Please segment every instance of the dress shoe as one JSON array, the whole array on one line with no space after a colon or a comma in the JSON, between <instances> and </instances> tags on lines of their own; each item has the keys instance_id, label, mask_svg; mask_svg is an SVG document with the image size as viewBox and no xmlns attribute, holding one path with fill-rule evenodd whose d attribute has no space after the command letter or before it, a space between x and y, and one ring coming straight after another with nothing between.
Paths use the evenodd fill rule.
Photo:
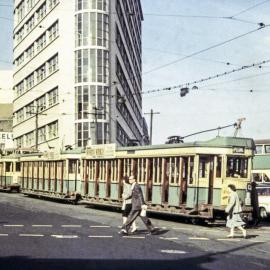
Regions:
<instances>
[{"instance_id":1,"label":"dress shoe","mask_svg":"<svg viewBox=\"0 0 270 270\"><path fill-rule=\"evenodd\" d=\"M227 234L227 238L234 238L234 235L233 234L229 234L228 236Z\"/></svg>"},{"instance_id":2,"label":"dress shoe","mask_svg":"<svg viewBox=\"0 0 270 270\"><path fill-rule=\"evenodd\" d=\"M146 234L148 235L156 235L158 232L158 228L155 228L153 229Z\"/></svg>"},{"instance_id":3,"label":"dress shoe","mask_svg":"<svg viewBox=\"0 0 270 270\"><path fill-rule=\"evenodd\" d=\"M121 229L118 233L121 235L128 235L128 233L125 229Z\"/></svg>"}]
</instances>

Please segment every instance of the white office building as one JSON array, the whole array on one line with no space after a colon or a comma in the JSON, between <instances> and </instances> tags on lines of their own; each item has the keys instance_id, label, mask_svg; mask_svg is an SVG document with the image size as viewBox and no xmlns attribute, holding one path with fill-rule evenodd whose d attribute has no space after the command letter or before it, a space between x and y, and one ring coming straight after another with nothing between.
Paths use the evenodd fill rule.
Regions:
<instances>
[{"instance_id":1,"label":"white office building","mask_svg":"<svg viewBox=\"0 0 270 270\"><path fill-rule=\"evenodd\" d=\"M68 146L75 147L84 147L89 144L114 143L121 145L127 145L130 141L135 140L142 144L147 134L143 134L145 122L142 115L141 80L141 23L143 19L140 0L14 0L14 99L13 130L16 147L37 147L41 150L46 150L52 148L63 149Z\"/></svg>"}]
</instances>

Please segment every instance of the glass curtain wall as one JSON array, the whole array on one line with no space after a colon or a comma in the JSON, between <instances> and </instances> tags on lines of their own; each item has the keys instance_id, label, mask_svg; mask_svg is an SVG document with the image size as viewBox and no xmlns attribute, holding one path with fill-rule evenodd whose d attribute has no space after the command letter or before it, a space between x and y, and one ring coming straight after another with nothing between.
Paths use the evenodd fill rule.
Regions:
<instances>
[{"instance_id":1,"label":"glass curtain wall","mask_svg":"<svg viewBox=\"0 0 270 270\"><path fill-rule=\"evenodd\" d=\"M109 137L109 47L109 0L76 0L75 27L75 93L76 123L76 141L78 147L85 147L89 143L95 144L108 143Z\"/></svg>"}]
</instances>

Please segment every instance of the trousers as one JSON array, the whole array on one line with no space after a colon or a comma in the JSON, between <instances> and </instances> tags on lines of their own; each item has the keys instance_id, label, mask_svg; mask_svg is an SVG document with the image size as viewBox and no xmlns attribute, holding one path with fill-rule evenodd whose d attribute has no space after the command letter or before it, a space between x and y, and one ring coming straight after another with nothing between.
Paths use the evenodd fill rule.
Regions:
<instances>
[{"instance_id":1,"label":"trousers","mask_svg":"<svg viewBox=\"0 0 270 270\"><path fill-rule=\"evenodd\" d=\"M150 233L152 231L154 230L154 226L152 224L150 220L147 216L140 216L140 214L141 210L131 210L131 211L128 216L126 223L124 224L122 228L129 232L129 230L132 224L139 215L140 217Z\"/></svg>"}]
</instances>

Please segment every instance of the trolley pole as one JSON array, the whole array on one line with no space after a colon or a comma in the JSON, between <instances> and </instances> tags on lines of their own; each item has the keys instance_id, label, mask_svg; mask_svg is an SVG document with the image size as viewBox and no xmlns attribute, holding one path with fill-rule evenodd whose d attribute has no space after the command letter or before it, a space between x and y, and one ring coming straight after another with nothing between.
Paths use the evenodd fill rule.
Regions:
<instances>
[{"instance_id":1,"label":"trolley pole","mask_svg":"<svg viewBox=\"0 0 270 270\"><path fill-rule=\"evenodd\" d=\"M153 108L152 110L151 108L150 113L143 113L146 115L150 115L150 145L152 145L152 137L153 123L153 115L156 114L160 114L160 112L153 112Z\"/></svg>"}]
</instances>

